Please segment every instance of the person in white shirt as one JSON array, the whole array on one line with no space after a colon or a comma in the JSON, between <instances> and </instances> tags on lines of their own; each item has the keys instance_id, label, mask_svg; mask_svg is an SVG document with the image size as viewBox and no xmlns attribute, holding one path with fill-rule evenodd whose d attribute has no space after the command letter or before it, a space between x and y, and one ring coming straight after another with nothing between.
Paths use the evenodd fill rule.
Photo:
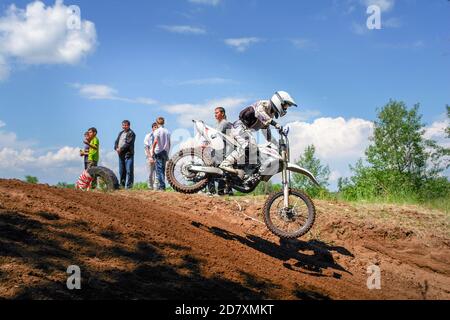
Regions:
<instances>
[{"instance_id":1,"label":"person in white shirt","mask_svg":"<svg viewBox=\"0 0 450 320\"><path fill-rule=\"evenodd\" d=\"M166 162L168 161L171 144L170 139L170 134L168 130L164 128L165 120L162 116L157 119L158 129L154 133L154 140L152 148L152 154L154 154L156 162L156 175L159 183L158 190L164 191L166 189L165 178L165 174Z\"/></svg>"},{"instance_id":2,"label":"person in white shirt","mask_svg":"<svg viewBox=\"0 0 450 320\"><path fill-rule=\"evenodd\" d=\"M152 124L152 132L151 132L145 136L144 143L144 148L147 161L147 165L149 173L148 179L147 184L148 182L148 188L151 190L157 189L158 181L156 178L156 163L155 158L153 153L152 155L152 151L154 140L154 132L157 130L158 126L156 122Z\"/></svg>"}]
</instances>

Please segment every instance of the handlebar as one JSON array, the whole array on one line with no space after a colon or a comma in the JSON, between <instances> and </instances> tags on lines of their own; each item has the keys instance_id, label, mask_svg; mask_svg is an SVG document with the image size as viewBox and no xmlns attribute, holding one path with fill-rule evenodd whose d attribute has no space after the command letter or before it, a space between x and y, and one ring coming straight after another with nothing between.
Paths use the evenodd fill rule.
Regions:
<instances>
[{"instance_id":1,"label":"handlebar","mask_svg":"<svg viewBox=\"0 0 450 320\"><path fill-rule=\"evenodd\" d=\"M289 126L288 128L280 127L282 128L278 129L279 134L287 138L288 136L289 130Z\"/></svg>"}]
</instances>

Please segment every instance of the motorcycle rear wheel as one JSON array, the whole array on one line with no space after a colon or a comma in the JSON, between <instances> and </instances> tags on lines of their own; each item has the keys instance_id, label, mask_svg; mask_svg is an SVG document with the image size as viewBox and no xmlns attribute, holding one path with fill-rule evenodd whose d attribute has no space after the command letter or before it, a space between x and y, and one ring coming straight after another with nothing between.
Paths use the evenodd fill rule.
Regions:
<instances>
[{"instance_id":1,"label":"motorcycle rear wheel","mask_svg":"<svg viewBox=\"0 0 450 320\"><path fill-rule=\"evenodd\" d=\"M189 194L197 193L198 192L205 188L208 182L208 176L203 173L191 173L186 169L189 164L193 164L203 166L212 166L213 163L207 149L197 148L182 149L174 155L166 164L166 176L169 183L175 191L182 193ZM188 163L183 164L184 160Z\"/></svg>"},{"instance_id":2,"label":"motorcycle rear wheel","mask_svg":"<svg viewBox=\"0 0 450 320\"><path fill-rule=\"evenodd\" d=\"M298 238L306 234L312 227L315 221L316 212L314 204L309 196L305 193L299 190L295 190L291 189L289 192L289 207L284 209L284 195L282 191L270 195L265 204L263 209L264 215L264 222L270 231L281 238L290 239Z\"/></svg>"}]
</instances>

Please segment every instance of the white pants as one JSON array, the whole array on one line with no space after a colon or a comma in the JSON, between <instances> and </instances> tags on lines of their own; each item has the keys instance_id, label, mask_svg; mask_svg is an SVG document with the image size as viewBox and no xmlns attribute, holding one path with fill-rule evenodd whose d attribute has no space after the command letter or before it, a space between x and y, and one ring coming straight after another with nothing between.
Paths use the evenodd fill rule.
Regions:
<instances>
[{"instance_id":1,"label":"white pants","mask_svg":"<svg viewBox=\"0 0 450 320\"><path fill-rule=\"evenodd\" d=\"M243 164L245 163L245 154L246 148L250 148L250 156L249 163L256 163L257 159L256 160L257 149L256 140L253 135L251 130L249 129L240 121L235 122L230 132L230 136L234 138L237 142L239 146L232 152L230 153L222 163L225 164L232 164L236 163Z\"/></svg>"},{"instance_id":2,"label":"white pants","mask_svg":"<svg viewBox=\"0 0 450 320\"><path fill-rule=\"evenodd\" d=\"M158 185L158 183L156 175L156 162L150 163L147 159L147 165L149 173L148 182L148 188L152 190L155 189L157 189Z\"/></svg>"}]
</instances>

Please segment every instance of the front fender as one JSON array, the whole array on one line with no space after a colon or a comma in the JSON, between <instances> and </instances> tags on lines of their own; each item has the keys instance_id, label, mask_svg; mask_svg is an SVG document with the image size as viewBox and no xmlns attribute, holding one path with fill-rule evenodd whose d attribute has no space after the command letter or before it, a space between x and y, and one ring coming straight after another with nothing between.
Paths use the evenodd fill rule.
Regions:
<instances>
[{"instance_id":1,"label":"front fender","mask_svg":"<svg viewBox=\"0 0 450 320\"><path fill-rule=\"evenodd\" d=\"M287 170L302 174L306 176L311 180L319 187L321 187L319 183L316 179L312 173L305 169L297 165L292 163L288 163L287 168Z\"/></svg>"}]
</instances>

